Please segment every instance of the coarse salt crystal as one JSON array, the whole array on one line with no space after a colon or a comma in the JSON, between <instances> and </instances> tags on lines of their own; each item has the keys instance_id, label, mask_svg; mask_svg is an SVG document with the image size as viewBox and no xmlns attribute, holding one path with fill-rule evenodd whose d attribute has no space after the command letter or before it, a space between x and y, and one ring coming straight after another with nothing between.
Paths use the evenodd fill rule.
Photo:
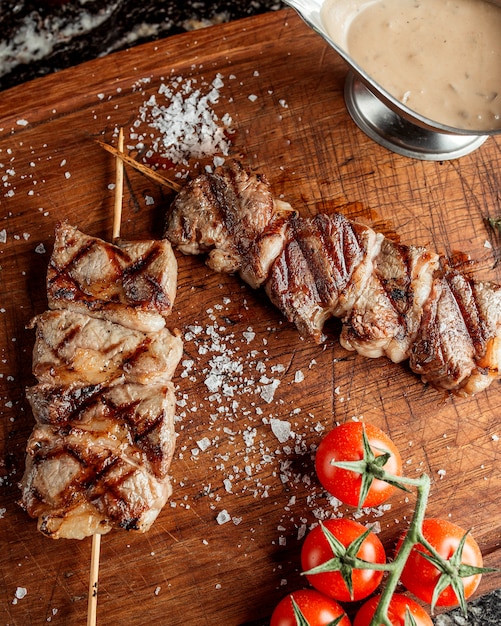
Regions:
<instances>
[{"instance_id":1,"label":"coarse salt crystal","mask_svg":"<svg viewBox=\"0 0 501 626\"><path fill-rule=\"evenodd\" d=\"M18 600L20 600L24 598L27 594L27 589L23 587L17 587L15 594L15 598L14 599L13 604L16 604Z\"/></svg>"},{"instance_id":2,"label":"coarse salt crystal","mask_svg":"<svg viewBox=\"0 0 501 626\"><path fill-rule=\"evenodd\" d=\"M270 422L271 429L273 433L279 441L281 443L285 443L289 438L291 434L291 427L290 422L283 420L272 418Z\"/></svg>"},{"instance_id":3,"label":"coarse salt crystal","mask_svg":"<svg viewBox=\"0 0 501 626\"><path fill-rule=\"evenodd\" d=\"M231 520L231 517L226 509L223 509L223 510L219 512L216 518L217 524L222 525L226 523Z\"/></svg>"},{"instance_id":4,"label":"coarse salt crystal","mask_svg":"<svg viewBox=\"0 0 501 626\"><path fill-rule=\"evenodd\" d=\"M270 403L273 401L276 390L280 384L280 380L275 379L269 384L263 385L261 388L260 396L265 402Z\"/></svg>"},{"instance_id":5,"label":"coarse salt crystal","mask_svg":"<svg viewBox=\"0 0 501 626\"><path fill-rule=\"evenodd\" d=\"M303 372L300 370L298 370L295 374L294 382L297 383L303 382L305 377L304 376Z\"/></svg>"},{"instance_id":6,"label":"coarse salt crystal","mask_svg":"<svg viewBox=\"0 0 501 626\"><path fill-rule=\"evenodd\" d=\"M200 449L201 451L205 451L206 449L210 447L211 443L209 438L207 437L205 437L200 440L197 441L197 445Z\"/></svg>"},{"instance_id":7,"label":"coarse salt crystal","mask_svg":"<svg viewBox=\"0 0 501 626\"><path fill-rule=\"evenodd\" d=\"M255 339L255 332L254 332L250 330L244 332L243 331L243 336L246 340L248 344Z\"/></svg>"}]
</instances>

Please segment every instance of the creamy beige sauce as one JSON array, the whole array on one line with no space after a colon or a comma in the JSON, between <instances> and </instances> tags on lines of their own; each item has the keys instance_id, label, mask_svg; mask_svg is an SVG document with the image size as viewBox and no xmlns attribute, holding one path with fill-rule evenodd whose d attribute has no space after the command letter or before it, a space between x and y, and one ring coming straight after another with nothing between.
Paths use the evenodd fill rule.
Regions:
<instances>
[{"instance_id":1,"label":"creamy beige sauce","mask_svg":"<svg viewBox=\"0 0 501 626\"><path fill-rule=\"evenodd\" d=\"M482 0L325 0L321 12L322 21L330 37L374 80L389 93L412 110L434 121L456 128L481 131L501 128L501 6Z\"/></svg>"}]
</instances>

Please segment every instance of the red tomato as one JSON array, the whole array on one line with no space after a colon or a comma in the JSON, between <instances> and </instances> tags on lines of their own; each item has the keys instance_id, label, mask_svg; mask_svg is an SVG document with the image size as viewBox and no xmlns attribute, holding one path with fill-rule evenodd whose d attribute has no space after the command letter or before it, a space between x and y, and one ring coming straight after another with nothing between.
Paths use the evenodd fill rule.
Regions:
<instances>
[{"instance_id":1,"label":"red tomato","mask_svg":"<svg viewBox=\"0 0 501 626\"><path fill-rule=\"evenodd\" d=\"M442 573L433 565L417 551L428 552L421 544L416 544L412 549L401 576L401 581L404 586L419 599L431 604L434 589ZM422 527L423 535L444 559L450 560L465 533L463 529L448 521L431 518L423 521ZM468 534L462 553L461 563L478 567L482 567L483 561L481 552L476 541ZM454 606L460 603L450 584L439 596L436 605L441 606ZM463 585L466 599L470 597L478 587L482 575L479 573L462 578ZM402 538L397 545L397 552L402 542Z\"/></svg>"},{"instance_id":2,"label":"red tomato","mask_svg":"<svg viewBox=\"0 0 501 626\"><path fill-rule=\"evenodd\" d=\"M414 619L416 626L433 626L432 620L423 608L412 599L402 595L394 594L391 599L387 614L388 618L393 626L406 626L405 619L407 608ZM374 596L365 603L358 611L354 621L353 626L369 626L377 607L380 596Z\"/></svg>"},{"instance_id":3,"label":"red tomato","mask_svg":"<svg viewBox=\"0 0 501 626\"><path fill-rule=\"evenodd\" d=\"M291 598L293 597L309 626L327 626L334 620L344 614L344 610L338 603L314 590L305 589L293 592L282 599L273 612L271 619L270 626L297 626L298 623L295 617ZM338 626L351 626L351 622L346 615L340 621Z\"/></svg>"},{"instance_id":4,"label":"red tomato","mask_svg":"<svg viewBox=\"0 0 501 626\"><path fill-rule=\"evenodd\" d=\"M363 424L359 422L347 422L331 430L320 443L316 455L316 473L321 484L328 492L346 504L358 507L362 478L361 474L345 469L334 467L331 461L358 461L364 459L363 434L364 429L374 456L378 457L387 452L391 455L384 466L384 470L393 475L400 476L402 472L402 463L400 455L396 447L388 436L378 428L370 424ZM363 503L364 508L378 506L389 498L395 488L382 480L374 479L367 496Z\"/></svg>"},{"instance_id":5,"label":"red tomato","mask_svg":"<svg viewBox=\"0 0 501 626\"><path fill-rule=\"evenodd\" d=\"M383 576L383 571L364 569L352 569L352 577L353 595L351 596L344 579L339 571L311 574L305 574L311 585L321 592L340 601L360 600L371 594L380 583ZM301 562L303 571L307 571L322 564L339 555L333 552L321 526L317 526L307 536L303 544L301 555ZM342 519L328 520L323 524L339 541L346 548L367 530L362 524L348 519ZM362 543L355 556L368 562L384 564L386 560L385 550L379 539L372 531Z\"/></svg>"}]
</instances>

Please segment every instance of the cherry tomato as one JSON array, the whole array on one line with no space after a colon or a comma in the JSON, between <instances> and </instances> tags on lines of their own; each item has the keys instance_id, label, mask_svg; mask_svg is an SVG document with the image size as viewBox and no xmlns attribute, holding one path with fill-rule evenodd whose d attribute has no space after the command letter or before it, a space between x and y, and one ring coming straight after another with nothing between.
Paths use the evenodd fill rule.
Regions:
<instances>
[{"instance_id":1,"label":"cherry tomato","mask_svg":"<svg viewBox=\"0 0 501 626\"><path fill-rule=\"evenodd\" d=\"M440 571L424 557L420 555L418 551L429 553L421 544L416 544L413 548L402 572L401 579L402 584L413 594L418 598L431 604L434 589L441 575ZM422 527L423 535L444 559L450 560L466 531L450 522L445 520L431 518L423 521ZM462 552L461 563L478 567L482 567L483 561L481 552L478 545L472 536L468 534ZM459 600L449 584L439 596L436 605L441 606L454 606L459 604ZM469 598L477 588L482 575L478 573L473 575L462 578L465 599ZM401 538L397 546L397 552L403 539Z\"/></svg>"},{"instance_id":2,"label":"cherry tomato","mask_svg":"<svg viewBox=\"0 0 501 626\"><path fill-rule=\"evenodd\" d=\"M353 594L351 595L344 579L339 571L305 574L311 585L321 592L337 600L342 601L360 600L366 597L374 591L380 583L383 576L383 571L367 569L353 569L351 573L352 579ZM302 569L306 572L340 555L333 552L321 526L317 526L306 537L302 547L301 558ZM336 537L343 546L347 548L368 529L361 524L348 519L341 519L327 520L323 525ZM385 551L380 539L371 531L362 543L355 556L368 562L384 564L386 560Z\"/></svg>"},{"instance_id":3,"label":"cherry tomato","mask_svg":"<svg viewBox=\"0 0 501 626\"><path fill-rule=\"evenodd\" d=\"M410 598L398 594L394 594L391 599L388 609L387 614L392 626L405 626L406 611L408 610L414 619L416 626L433 626L432 620L423 608L416 602ZM374 596L367 601L358 611L352 626L369 626L377 607L380 596Z\"/></svg>"},{"instance_id":4,"label":"cherry tomato","mask_svg":"<svg viewBox=\"0 0 501 626\"><path fill-rule=\"evenodd\" d=\"M292 602L293 598L307 622L309 626L326 626L344 614L343 608L335 601L314 590L306 589L293 592L282 599L273 612L271 619L270 626L297 626L298 623L294 614L294 610ZM351 626L351 622L346 615L340 621L338 626Z\"/></svg>"},{"instance_id":5,"label":"cherry tomato","mask_svg":"<svg viewBox=\"0 0 501 626\"><path fill-rule=\"evenodd\" d=\"M363 432L364 427L372 452L376 458L387 452L390 456L383 469L393 475L400 476L402 472L402 464L401 457L395 445L385 433L375 426L358 422L347 422L331 430L320 443L316 455L316 473L321 484L328 492L346 504L353 506L359 506L360 490L362 479L361 474L345 469L334 467L331 461L358 461L364 459ZM364 508L377 506L386 501L394 491L394 487L383 481L374 479L363 503Z\"/></svg>"}]
</instances>

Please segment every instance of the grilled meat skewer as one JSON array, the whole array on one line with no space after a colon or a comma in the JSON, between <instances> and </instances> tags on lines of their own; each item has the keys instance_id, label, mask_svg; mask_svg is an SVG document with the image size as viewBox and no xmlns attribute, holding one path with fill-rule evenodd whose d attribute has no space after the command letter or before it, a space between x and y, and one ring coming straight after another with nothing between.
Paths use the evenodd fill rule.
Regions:
<instances>
[{"instance_id":1,"label":"grilled meat skewer","mask_svg":"<svg viewBox=\"0 0 501 626\"><path fill-rule=\"evenodd\" d=\"M30 326L37 328L33 355L33 373L39 382L26 391L36 423L27 445L26 467L21 483L21 504L31 517L38 518L38 530L53 538L81 538L117 527L144 532L149 529L172 492L168 473L175 444L174 416L175 398L171 378L182 354L182 343L178 331L169 331L165 326L165 319L171 311L176 289L177 264L169 242L150 241L109 243L87 235L66 223L57 225L55 243L47 274L47 290L50 309L34 318Z\"/></svg>"},{"instance_id":2,"label":"grilled meat skewer","mask_svg":"<svg viewBox=\"0 0 501 626\"><path fill-rule=\"evenodd\" d=\"M462 394L473 394L485 389L499 374L501 359L501 287L497 284L473 280L450 267L444 257L421 247L397 244L367 226L353 222L339 214L302 217L287 204L273 200L269 184L264 176L250 174L237 162L230 162L210 173L200 175L180 191L167 213L164 236L184 254L208 254L207 264L214 270L238 274L253 287L263 286L269 298L302 335L321 342L324 322L332 316L342 319L341 343L344 347L370 357L388 356L394 362L408 361L411 369L434 387Z\"/></svg>"}]
</instances>

